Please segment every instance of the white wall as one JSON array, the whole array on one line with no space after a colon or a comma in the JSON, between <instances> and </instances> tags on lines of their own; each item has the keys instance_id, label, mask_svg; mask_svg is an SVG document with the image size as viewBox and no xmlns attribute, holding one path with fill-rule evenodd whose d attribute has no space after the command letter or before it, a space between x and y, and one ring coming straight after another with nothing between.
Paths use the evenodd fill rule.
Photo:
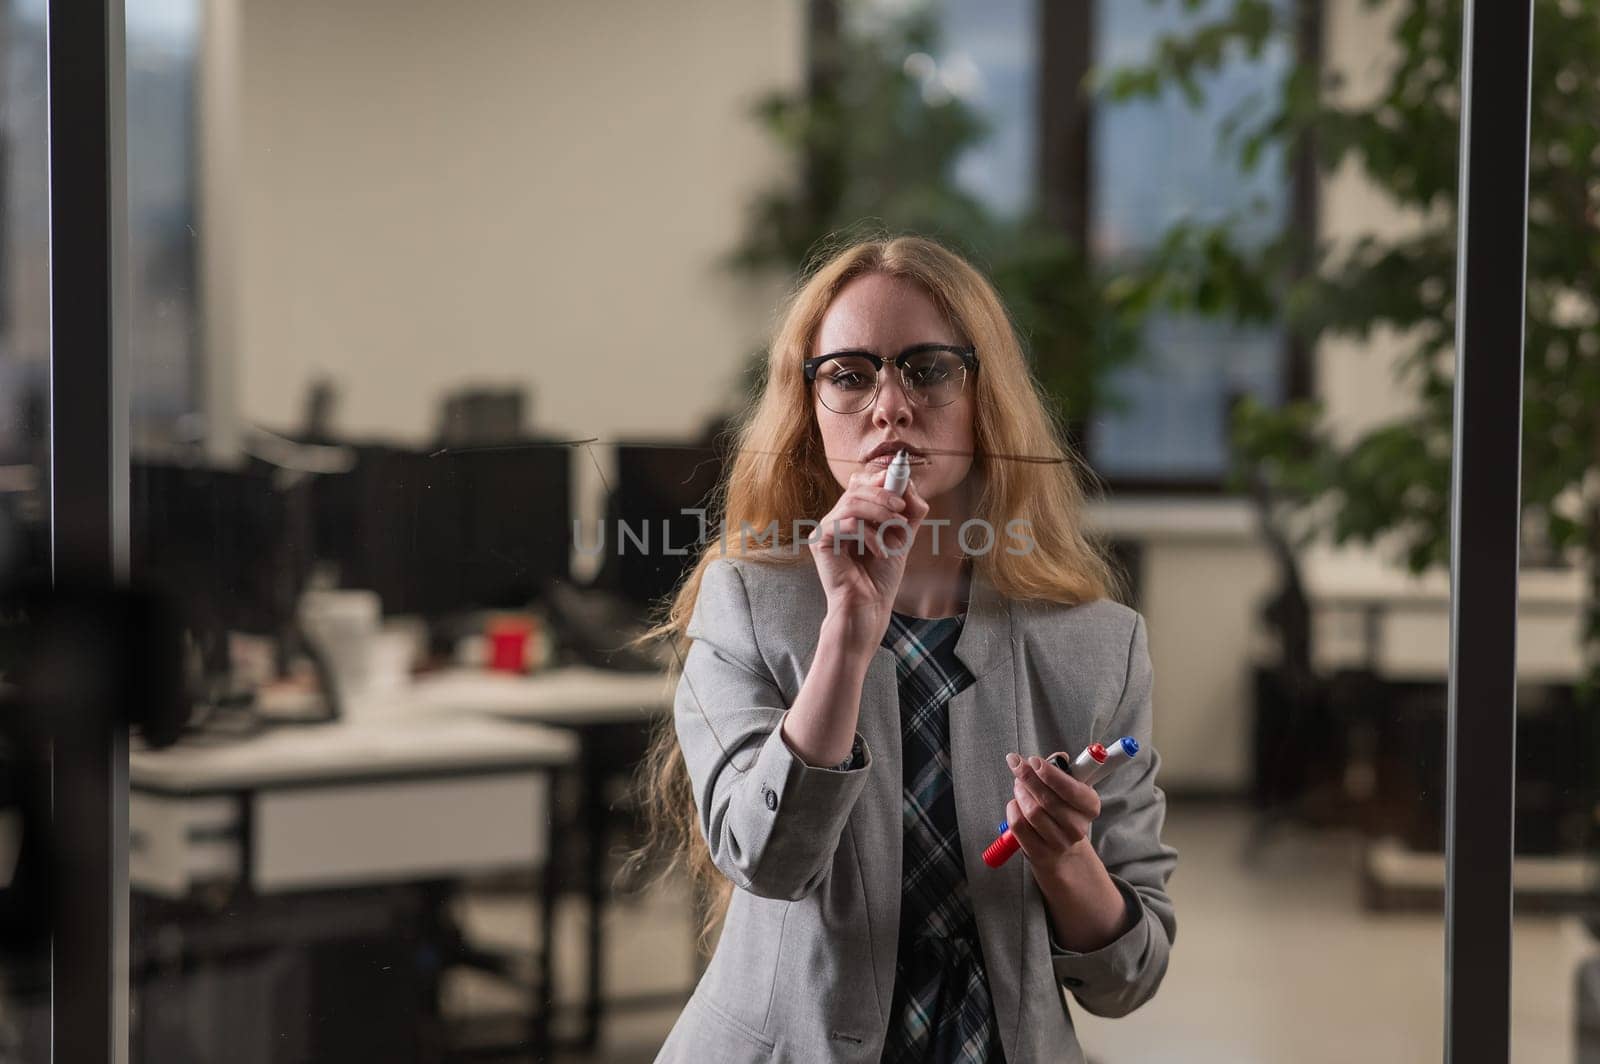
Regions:
<instances>
[{"instance_id":1,"label":"white wall","mask_svg":"<svg viewBox=\"0 0 1600 1064\"><path fill-rule=\"evenodd\" d=\"M211 59L208 167L232 180L218 188L231 224L206 245L208 300L228 308L211 337L218 358L232 356L232 385L243 420L281 427L296 422L305 388L318 374L332 375L340 390L339 428L348 433L424 438L433 432L440 393L468 382L528 385L538 426L585 435L687 431L712 412L745 352L761 339L775 292L749 292L718 273L715 262L733 244L750 194L780 171L775 153L745 113L757 94L800 78L800 0L719 0L682 4L405 0L214 0L213 22L231 23L233 60Z\"/></svg>"},{"instance_id":2,"label":"white wall","mask_svg":"<svg viewBox=\"0 0 1600 1064\"><path fill-rule=\"evenodd\" d=\"M1411 392L1394 387L1395 373L1408 338L1385 327L1362 340L1330 339L1321 343L1316 353L1316 390L1325 401L1335 438L1348 442L1363 431L1406 414L1415 407ZM1388 70L1399 58L1389 39L1389 25L1394 16L1392 5L1373 10L1362 0L1333 0L1325 5L1324 40L1325 66L1344 75L1341 100L1348 105L1369 104L1386 83ZM1335 175L1323 181L1319 192L1321 236L1344 244L1366 235L1397 234L1417 229L1420 219L1415 213L1405 211L1361 174L1356 165L1348 160Z\"/></svg>"},{"instance_id":3,"label":"white wall","mask_svg":"<svg viewBox=\"0 0 1600 1064\"><path fill-rule=\"evenodd\" d=\"M1252 665L1256 658L1261 634L1255 620L1260 601L1276 587L1276 569L1255 533L1255 518L1247 502L1224 499L1110 500L1091 508L1091 524L1101 534L1138 541L1143 548L1140 610L1148 621L1149 648L1154 672L1154 741L1163 756L1162 785L1170 791L1244 792L1251 778Z\"/></svg>"}]
</instances>

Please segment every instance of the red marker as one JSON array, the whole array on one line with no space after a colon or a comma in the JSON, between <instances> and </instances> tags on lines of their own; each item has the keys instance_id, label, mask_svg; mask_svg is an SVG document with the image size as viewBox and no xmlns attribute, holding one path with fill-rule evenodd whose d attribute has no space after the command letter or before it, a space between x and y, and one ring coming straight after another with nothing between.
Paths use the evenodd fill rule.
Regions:
<instances>
[{"instance_id":1,"label":"red marker","mask_svg":"<svg viewBox=\"0 0 1600 1064\"><path fill-rule=\"evenodd\" d=\"M1130 737L1126 737L1112 744L1109 749L1098 742L1089 745L1069 766L1061 755L1055 755L1048 759L1051 764L1079 780L1094 785L1122 763L1135 757L1139 750L1139 743ZM983 853L983 860L990 868L999 868L1020 849L1020 844L1006 822L1000 824L1000 834Z\"/></svg>"}]
</instances>

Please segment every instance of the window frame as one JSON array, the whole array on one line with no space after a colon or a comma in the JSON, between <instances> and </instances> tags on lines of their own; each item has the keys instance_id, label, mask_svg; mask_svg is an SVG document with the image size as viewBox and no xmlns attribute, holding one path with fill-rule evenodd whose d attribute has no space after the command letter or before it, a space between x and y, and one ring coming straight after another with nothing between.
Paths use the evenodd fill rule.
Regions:
<instances>
[{"instance_id":1,"label":"window frame","mask_svg":"<svg viewBox=\"0 0 1600 1064\"><path fill-rule=\"evenodd\" d=\"M1088 248L1092 216L1092 151L1095 109L1081 88L1093 62L1095 1L1038 4L1040 54L1037 192L1046 220L1061 227L1079 247ZM1100 477L1109 493L1127 496L1238 495L1226 486L1226 474L1202 477L1131 476L1099 473L1087 429L1093 411L1083 419L1068 422L1068 441ZM1287 181L1290 223L1297 231L1311 234L1314 245L1319 223L1319 186L1314 143L1304 138L1289 153ZM1286 402L1312 397L1315 366L1312 346L1285 329L1279 343L1278 366ZM1324 59L1324 0L1295 0L1295 62L1320 67ZM1295 273L1302 276L1311 266L1309 251L1295 265Z\"/></svg>"},{"instance_id":2,"label":"window frame","mask_svg":"<svg viewBox=\"0 0 1600 1064\"><path fill-rule=\"evenodd\" d=\"M1095 0L1058 3L1035 0L1035 14L1040 44L1040 65L1036 101L1036 198L1046 222L1057 226L1081 248L1087 248L1092 211L1091 176L1094 109L1081 88L1093 62ZM1226 471L1214 477L1173 477L1099 473L1087 431L1093 410L1081 419L1067 419L1064 428L1068 443L1097 474L1108 493L1133 497L1240 496L1226 485ZM806 19L806 84L811 95L825 94L837 74L837 39L841 29L840 0L808 0ZM1311 234L1313 246L1319 229L1320 196L1314 143L1306 137L1289 151L1288 171L1290 222L1298 232ZM1306 400L1314 395L1315 361L1313 346L1284 330L1279 346L1279 375L1286 401ZM1320 66L1324 59L1325 0L1293 0L1296 20L1295 62ZM1294 266L1293 275L1302 275L1312 267L1308 250ZM807 188L817 161L805 160Z\"/></svg>"}]
</instances>

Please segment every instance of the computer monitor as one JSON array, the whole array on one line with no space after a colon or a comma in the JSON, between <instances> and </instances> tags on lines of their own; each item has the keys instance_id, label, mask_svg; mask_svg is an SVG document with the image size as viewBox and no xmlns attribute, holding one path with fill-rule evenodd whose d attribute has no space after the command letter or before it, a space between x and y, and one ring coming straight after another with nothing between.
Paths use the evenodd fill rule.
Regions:
<instances>
[{"instance_id":1,"label":"computer monitor","mask_svg":"<svg viewBox=\"0 0 1600 1064\"><path fill-rule=\"evenodd\" d=\"M269 467L226 469L135 460L131 465L130 508L130 574L134 583L159 591L177 602L188 624L198 632L224 634L232 630L278 637L291 622L305 573L292 548L287 497L275 484Z\"/></svg>"},{"instance_id":2,"label":"computer monitor","mask_svg":"<svg viewBox=\"0 0 1600 1064\"><path fill-rule=\"evenodd\" d=\"M282 648L292 637L296 604L307 575L303 531L297 535L288 497L275 480L272 467L256 463L240 468L216 468L136 459L130 468L130 581L135 587L155 593L172 607L198 652L203 680L194 693L202 703L231 695L229 633L240 632L271 638Z\"/></svg>"},{"instance_id":3,"label":"computer monitor","mask_svg":"<svg viewBox=\"0 0 1600 1064\"><path fill-rule=\"evenodd\" d=\"M650 606L674 590L699 551L696 542L702 533L701 517L684 511L705 508L723 473L723 460L716 448L708 445L632 441L616 445L616 475L610 500L605 559L598 582L641 607ZM648 550L636 545L648 531ZM625 525L635 538L625 538L620 532ZM667 553L687 549L687 554Z\"/></svg>"},{"instance_id":4,"label":"computer monitor","mask_svg":"<svg viewBox=\"0 0 1600 1064\"><path fill-rule=\"evenodd\" d=\"M322 477L313 488L316 555L336 565L340 586L378 591L386 614L418 614L435 617L481 609L521 607L536 598L545 581L569 578L571 448L559 441L533 439L495 447L431 452L378 444L357 445L354 471Z\"/></svg>"}]
</instances>

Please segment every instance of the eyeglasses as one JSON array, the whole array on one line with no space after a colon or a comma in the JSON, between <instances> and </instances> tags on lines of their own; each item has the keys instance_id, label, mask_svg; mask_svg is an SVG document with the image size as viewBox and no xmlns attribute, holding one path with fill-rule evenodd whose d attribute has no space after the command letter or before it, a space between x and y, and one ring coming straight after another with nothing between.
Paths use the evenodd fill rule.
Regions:
<instances>
[{"instance_id":1,"label":"eyeglasses","mask_svg":"<svg viewBox=\"0 0 1600 1064\"><path fill-rule=\"evenodd\" d=\"M889 361L898 369L904 389L913 402L926 407L941 407L956 401L964 390L968 376L977 374L978 364L974 348L939 344L920 344L908 348ZM886 360L869 352L841 352L806 359L803 364L806 379L814 384L824 406L837 413L852 414L866 410L875 400Z\"/></svg>"}]
</instances>

